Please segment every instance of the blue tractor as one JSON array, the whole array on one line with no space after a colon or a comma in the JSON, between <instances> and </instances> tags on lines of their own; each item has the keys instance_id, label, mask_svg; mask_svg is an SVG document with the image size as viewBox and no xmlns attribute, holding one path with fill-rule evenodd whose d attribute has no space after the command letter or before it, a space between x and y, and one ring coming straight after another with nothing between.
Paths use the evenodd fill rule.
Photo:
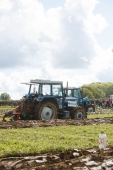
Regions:
<instances>
[{"instance_id":1,"label":"blue tractor","mask_svg":"<svg viewBox=\"0 0 113 170\"><path fill-rule=\"evenodd\" d=\"M78 107L79 106L84 108L86 112L95 112L95 107L92 103L91 105L91 100L90 102L89 98L83 96L83 92L79 89L81 88L67 87L68 88L64 88L65 98L65 104L64 102L65 108L66 110L70 110L70 107L69 109L67 104L69 100L70 101L77 100Z\"/></svg>"},{"instance_id":2,"label":"blue tractor","mask_svg":"<svg viewBox=\"0 0 113 170\"><path fill-rule=\"evenodd\" d=\"M36 80L32 80L28 83L21 83L29 86L29 90L28 94L23 97L20 107L21 118L24 119L29 119L44 120L48 120L60 118L63 119L67 118L76 119L82 119L86 118L86 110L82 107L78 106L78 98L73 98L75 99L66 101L66 105L68 108L68 110L65 106L65 99L63 87L63 82L61 81L56 81L44 80L34 79Z\"/></svg>"}]
</instances>

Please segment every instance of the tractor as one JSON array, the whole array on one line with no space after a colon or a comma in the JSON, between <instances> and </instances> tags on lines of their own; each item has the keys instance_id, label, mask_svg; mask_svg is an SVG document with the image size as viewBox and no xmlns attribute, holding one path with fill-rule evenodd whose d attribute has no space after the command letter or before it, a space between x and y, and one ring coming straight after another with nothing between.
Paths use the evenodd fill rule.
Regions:
<instances>
[{"instance_id":1,"label":"tractor","mask_svg":"<svg viewBox=\"0 0 113 170\"><path fill-rule=\"evenodd\" d=\"M70 101L77 100L78 107L79 106L85 108L85 111L88 112L95 112L95 106L92 104L91 103L89 99L89 98L83 96L83 92L79 89L81 88L68 87L66 88L64 88L65 98L66 96L65 100L65 104L63 105L65 105L65 109L68 110L70 110L70 108L68 108L68 101L72 100Z\"/></svg>"},{"instance_id":2,"label":"tractor","mask_svg":"<svg viewBox=\"0 0 113 170\"><path fill-rule=\"evenodd\" d=\"M20 106L14 111L13 115L18 116L19 119L28 120L32 120L30 119L37 120L43 120L62 119L69 119L67 118L76 119L83 119L87 117L86 114L86 110L82 107L78 106L78 98L73 98L75 99L66 101L67 105L69 109L67 110L66 111L65 102L65 97L63 87L63 82L61 81L56 81L44 80L34 79L36 80L32 80L28 83L21 83L29 86L29 90L27 95L23 96Z\"/></svg>"}]
</instances>

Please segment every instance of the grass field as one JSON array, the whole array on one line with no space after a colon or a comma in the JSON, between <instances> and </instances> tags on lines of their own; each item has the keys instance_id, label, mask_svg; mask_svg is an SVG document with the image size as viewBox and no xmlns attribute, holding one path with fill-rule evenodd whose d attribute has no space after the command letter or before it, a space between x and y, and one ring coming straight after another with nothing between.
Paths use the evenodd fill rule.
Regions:
<instances>
[{"instance_id":1,"label":"grass field","mask_svg":"<svg viewBox=\"0 0 113 170\"><path fill-rule=\"evenodd\" d=\"M10 110L14 109L14 107L8 106L0 106L0 110Z\"/></svg>"},{"instance_id":2,"label":"grass field","mask_svg":"<svg viewBox=\"0 0 113 170\"><path fill-rule=\"evenodd\" d=\"M112 131L113 125L111 124L102 124L98 125L94 125L76 126L71 125L71 126L44 127L30 128L10 129L0 129L0 157L11 156L33 155L35 154L50 152L64 151L77 148L78 149L84 149L89 148L98 147L98 134L103 130L107 135L107 146L109 146L113 144L113 135ZM89 117L87 118L96 118L113 117L113 114L92 114L87 116ZM8 110L12 109L14 108L8 107L7 106ZM0 120L2 120L1 117Z\"/></svg>"},{"instance_id":3,"label":"grass field","mask_svg":"<svg viewBox=\"0 0 113 170\"><path fill-rule=\"evenodd\" d=\"M93 118L107 118L111 117L112 118L113 117L113 113L109 114L111 113L107 114L93 114L87 115L87 118L91 119L90 118L92 119Z\"/></svg>"},{"instance_id":4,"label":"grass field","mask_svg":"<svg viewBox=\"0 0 113 170\"><path fill-rule=\"evenodd\" d=\"M102 129L107 135L107 146L112 145L113 143L113 136L112 129L113 125L109 124L102 124L100 125L92 125L86 126L88 125L82 126L72 126L74 125L69 126L47 127L27 128L15 129L0 129L0 157L6 156L31 155L41 153L52 152L69 150L70 149L76 149L74 148L80 149L84 149L89 148L98 147L98 135Z\"/></svg>"}]
</instances>

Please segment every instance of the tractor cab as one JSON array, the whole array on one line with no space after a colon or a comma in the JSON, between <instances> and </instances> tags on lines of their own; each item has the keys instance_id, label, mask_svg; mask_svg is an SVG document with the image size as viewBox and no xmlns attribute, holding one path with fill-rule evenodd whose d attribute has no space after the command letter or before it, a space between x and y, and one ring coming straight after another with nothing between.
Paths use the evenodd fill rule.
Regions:
<instances>
[{"instance_id":1,"label":"tractor cab","mask_svg":"<svg viewBox=\"0 0 113 170\"><path fill-rule=\"evenodd\" d=\"M72 97L77 98L81 98L82 96L80 89L78 88L69 87L68 89L66 88L64 88L64 92L66 95L66 97Z\"/></svg>"},{"instance_id":2,"label":"tractor cab","mask_svg":"<svg viewBox=\"0 0 113 170\"><path fill-rule=\"evenodd\" d=\"M64 88L65 98L65 105L67 109L67 103L72 102L76 102L76 105L81 106L82 106L82 102L83 98L79 88L67 87L69 88Z\"/></svg>"},{"instance_id":3,"label":"tractor cab","mask_svg":"<svg viewBox=\"0 0 113 170\"><path fill-rule=\"evenodd\" d=\"M95 110L95 109L94 105L92 105L88 97L84 97L82 91L81 92L80 88L70 87L66 88L64 88L64 92L66 97L65 98L65 106L67 106L67 102L70 101L75 101L76 100L78 106L83 107L86 109L86 112L94 112Z\"/></svg>"},{"instance_id":4,"label":"tractor cab","mask_svg":"<svg viewBox=\"0 0 113 170\"><path fill-rule=\"evenodd\" d=\"M35 103L47 100L47 99L50 100L54 100L54 101L56 100L58 104L60 109L63 109L62 103L63 103L62 101L64 96L63 95L63 82L61 81L54 81L46 80L34 79L36 80L31 80L30 83L21 83L24 84L29 85L29 90L27 95L25 95L25 98L28 99L33 99L34 103Z\"/></svg>"}]
</instances>

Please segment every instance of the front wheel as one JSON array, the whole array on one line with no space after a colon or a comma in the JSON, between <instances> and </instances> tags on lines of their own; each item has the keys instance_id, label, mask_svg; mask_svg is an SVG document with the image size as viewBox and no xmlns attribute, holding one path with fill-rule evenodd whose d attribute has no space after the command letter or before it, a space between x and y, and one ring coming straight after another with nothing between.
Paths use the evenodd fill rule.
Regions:
<instances>
[{"instance_id":1,"label":"front wheel","mask_svg":"<svg viewBox=\"0 0 113 170\"><path fill-rule=\"evenodd\" d=\"M85 119L87 116L84 108L76 108L72 111L71 116L71 118L74 119Z\"/></svg>"},{"instance_id":2,"label":"front wheel","mask_svg":"<svg viewBox=\"0 0 113 170\"><path fill-rule=\"evenodd\" d=\"M95 112L95 106L91 104L87 105L85 109L86 109L86 112Z\"/></svg>"},{"instance_id":3,"label":"front wheel","mask_svg":"<svg viewBox=\"0 0 113 170\"><path fill-rule=\"evenodd\" d=\"M53 102L49 101L44 101L46 102L43 102L36 106L35 111L35 118L39 120L49 120L56 119L58 115L58 108L57 107Z\"/></svg>"}]
</instances>

